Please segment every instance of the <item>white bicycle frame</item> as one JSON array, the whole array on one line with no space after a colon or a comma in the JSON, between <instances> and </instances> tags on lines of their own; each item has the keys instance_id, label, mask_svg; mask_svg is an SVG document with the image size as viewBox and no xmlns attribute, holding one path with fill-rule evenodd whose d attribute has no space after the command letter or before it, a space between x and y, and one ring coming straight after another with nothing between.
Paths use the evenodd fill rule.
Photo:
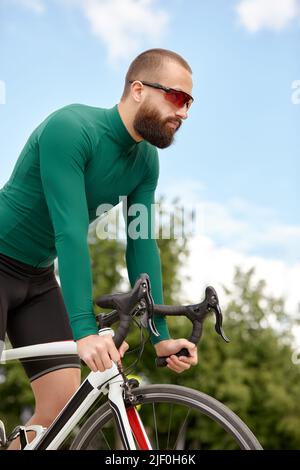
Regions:
<instances>
[{"instance_id":1,"label":"white bicycle frame","mask_svg":"<svg viewBox=\"0 0 300 470\"><path fill-rule=\"evenodd\" d=\"M63 442L81 419L101 394L108 394L109 401L121 439L125 448L129 450L135 450L136 447L126 411L123 395L124 391L124 381L122 376L119 372L116 364L114 362L112 367L102 372L91 372L48 429L38 426L26 427L27 431L32 430L36 432L35 438L25 446L23 450L56 450ZM47 343L12 349L4 350L1 356L0 363L4 363L11 360L57 355L72 355L77 354L77 347L75 341L64 341L60 342ZM111 328L105 328L99 331L99 335L106 334L115 334ZM143 426L139 419L142 432L151 450L151 447Z\"/></svg>"}]
</instances>

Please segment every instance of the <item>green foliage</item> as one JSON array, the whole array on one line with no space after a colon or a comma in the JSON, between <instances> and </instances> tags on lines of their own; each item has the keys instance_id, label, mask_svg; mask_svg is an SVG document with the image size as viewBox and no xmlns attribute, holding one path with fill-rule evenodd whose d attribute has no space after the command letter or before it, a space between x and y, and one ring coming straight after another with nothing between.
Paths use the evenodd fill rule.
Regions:
<instances>
[{"instance_id":1,"label":"green foliage","mask_svg":"<svg viewBox=\"0 0 300 470\"><path fill-rule=\"evenodd\" d=\"M300 368L292 363L291 327L293 319L286 313L283 300L274 298L266 294L266 281L255 281L254 269L244 272L237 268L232 289L224 288L225 294L220 300L223 305L224 321L224 328L231 341L228 345L214 332L214 318L209 318L205 324L203 337L199 350L199 364L183 374L176 374L165 368L157 369L154 364L155 356L154 348L149 342L146 346L144 354L135 371L136 374L153 383L172 383L194 388L206 393L223 402L241 417L253 431L265 448L272 449L300 449L300 405L299 401L300 377ZM121 240L98 240L93 230L90 235L90 251L94 282L93 299L103 294L129 288L125 266L125 245ZM10 429L20 422L20 414L25 407L34 405L32 393L21 366L15 363L11 363L0 369L0 376L5 372L5 380L1 385L0 415ZM165 303L174 304L179 303L183 279L179 271L188 256L187 239L159 238L158 243L161 255L164 286ZM232 443L219 428L210 424L208 420L204 419L198 426L192 429L191 439L197 442L201 441L202 448L213 448L232 449ZM191 326L187 318L172 318L168 321L173 338L188 337L191 332ZM139 344L139 331L134 327L127 340L132 348ZM133 355L128 355L124 362L125 366L133 362ZM174 216L174 227L179 223ZM84 376L89 372L84 367ZM192 302L198 302L196 297Z\"/></svg>"},{"instance_id":2,"label":"green foliage","mask_svg":"<svg viewBox=\"0 0 300 470\"><path fill-rule=\"evenodd\" d=\"M0 386L1 399L0 402L0 417L5 423L8 430L10 430L22 421L20 417L25 407L33 408L34 402L33 396L27 378L21 365L17 361L13 361L5 365L0 367L0 373L3 378L3 382Z\"/></svg>"},{"instance_id":3,"label":"green foliage","mask_svg":"<svg viewBox=\"0 0 300 470\"><path fill-rule=\"evenodd\" d=\"M120 290L120 285L124 277L125 263L125 248L123 243L117 240L99 240L95 237L91 237L89 246L93 276L93 299L95 299L102 295ZM94 308L97 312L97 307Z\"/></svg>"},{"instance_id":4,"label":"green foliage","mask_svg":"<svg viewBox=\"0 0 300 470\"><path fill-rule=\"evenodd\" d=\"M116 291L123 277L122 272L125 267L124 248L124 244L115 240L97 240L94 235L94 230L90 234L90 251L94 282L93 289L93 296L96 298L104 293ZM6 424L8 431L21 422L21 415L25 407L33 410L34 406L34 400L32 392L23 368L16 360L0 368L0 373L3 378L3 382L0 386L0 393L3 398L0 402L0 417ZM88 370L86 366L83 367L83 378L88 374ZM99 308L95 307L96 313ZM6 347L11 347L8 343Z\"/></svg>"},{"instance_id":5,"label":"green foliage","mask_svg":"<svg viewBox=\"0 0 300 470\"><path fill-rule=\"evenodd\" d=\"M158 228L158 237L157 242L161 258L164 295L164 300L165 304L175 304L179 302L182 288L182 284L183 280L179 273L180 267L186 262L189 253L188 246L188 233L183 237L179 237L182 231L182 217L180 217L180 208L178 199L174 199L171 206L175 209L171 215L166 212L165 205L165 201L162 197L159 202L160 208L160 224ZM172 238L166 238L164 235L169 233ZM171 230L165 230L166 224L169 229Z\"/></svg>"},{"instance_id":6,"label":"green foliage","mask_svg":"<svg viewBox=\"0 0 300 470\"><path fill-rule=\"evenodd\" d=\"M265 294L266 283L262 281L255 282L254 269L244 273L237 268L232 290L226 289L227 306L224 310L224 328L231 341L226 345L215 332L213 318L208 319L205 324L203 337L199 350L199 364L183 374L178 375L165 369L155 369L148 349L138 370L145 372L151 382L175 383L200 390L223 402L243 419L258 438L265 449L300 449L300 405L299 400L300 378L300 368L292 363L291 358L293 351L291 344L291 327L294 321L285 311L282 299L276 299ZM215 448L224 449L231 448L232 444L225 435L218 435L217 429L212 429L208 422L204 421L198 430L198 437L204 448ZM191 331L186 319L173 319L172 332L174 337L187 337Z\"/></svg>"}]
</instances>

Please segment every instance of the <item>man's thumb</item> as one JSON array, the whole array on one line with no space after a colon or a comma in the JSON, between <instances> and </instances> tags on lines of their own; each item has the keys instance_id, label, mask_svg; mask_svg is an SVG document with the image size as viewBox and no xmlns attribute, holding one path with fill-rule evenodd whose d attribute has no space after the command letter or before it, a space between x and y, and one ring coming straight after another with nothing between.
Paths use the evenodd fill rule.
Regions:
<instances>
[{"instance_id":1,"label":"man's thumb","mask_svg":"<svg viewBox=\"0 0 300 470\"><path fill-rule=\"evenodd\" d=\"M195 354L196 347L197 346L193 343L185 339L182 339L181 348L185 348L188 349L189 352L192 356L194 352Z\"/></svg>"}]
</instances>

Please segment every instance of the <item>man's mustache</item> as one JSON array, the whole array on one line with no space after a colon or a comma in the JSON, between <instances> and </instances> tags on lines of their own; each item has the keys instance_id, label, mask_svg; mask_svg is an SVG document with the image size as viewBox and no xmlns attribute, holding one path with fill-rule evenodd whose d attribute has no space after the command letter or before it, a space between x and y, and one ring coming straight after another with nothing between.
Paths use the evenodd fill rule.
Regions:
<instances>
[{"instance_id":1,"label":"man's mustache","mask_svg":"<svg viewBox=\"0 0 300 470\"><path fill-rule=\"evenodd\" d=\"M177 129L175 130L178 130L182 124L182 121L179 119L167 119L166 122L167 123L169 122L177 125Z\"/></svg>"}]
</instances>

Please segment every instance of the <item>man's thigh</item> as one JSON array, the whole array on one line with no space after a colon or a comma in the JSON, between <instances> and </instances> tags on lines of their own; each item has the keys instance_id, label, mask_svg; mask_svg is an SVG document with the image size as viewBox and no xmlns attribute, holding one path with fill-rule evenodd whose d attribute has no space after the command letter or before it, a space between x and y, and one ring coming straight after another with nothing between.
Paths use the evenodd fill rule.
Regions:
<instances>
[{"instance_id":1,"label":"man's thigh","mask_svg":"<svg viewBox=\"0 0 300 470\"><path fill-rule=\"evenodd\" d=\"M27 299L22 305L15 309L8 312L7 319L7 332L10 340L14 348L19 347L58 341L72 340L73 338L67 313L60 288L54 276L48 276L38 282L33 282ZM25 360L21 361L28 376L30 381L34 381L46 374L60 369L75 368L80 368L80 361L78 355L61 355L63 356L42 357L31 360Z\"/></svg>"},{"instance_id":2,"label":"man's thigh","mask_svg":"<svg viewBox=\"0 0 300 470\"><path fill-rule=\"evenodd\" d=\"M31 385L35 398L35 414L42 416L49 415L49 420L50 422L58 415L61 410L76 391L80 385L80 369L72 368L68 368L66 369L60 369L43 375L32 382Z\"/></svg>"}]
</instances>

